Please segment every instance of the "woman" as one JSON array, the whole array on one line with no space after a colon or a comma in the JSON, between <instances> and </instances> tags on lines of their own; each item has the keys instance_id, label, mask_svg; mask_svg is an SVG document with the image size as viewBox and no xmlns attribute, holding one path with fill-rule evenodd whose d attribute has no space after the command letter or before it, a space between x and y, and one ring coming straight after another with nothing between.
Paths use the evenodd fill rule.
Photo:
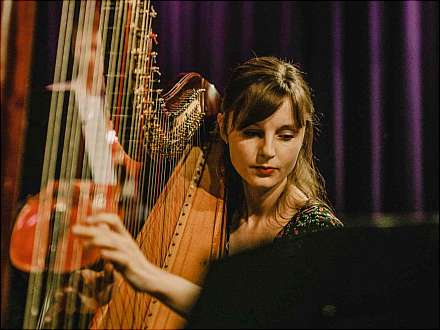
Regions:
<instances>
[{"instance_id":1,"label":"woman","mask_svg":"<svg viewBox=\"0 0 440 330\"><path fill-rule=\"evenodd\" d=\"M224 94L221 113L217 117L220 135L225 144L225 171L226 201L229 215L227 253L231 255L275 240L325 228L342 226L341 222L334 216L326 202L325 192L321 178L313 163L312 145L313 141L314 110L309 89L300 72L295 66L272 57L252 58L234 71ZM111 262L124 276L134 289L146 292L155 297L181 315L187 316L199 295L202 288L185 279L164 271L147 260L116 214L101 213L85 220L86 225L76 225L72 231L87 244L99 248L103 258Z\"/></svg>"}]
</instances>

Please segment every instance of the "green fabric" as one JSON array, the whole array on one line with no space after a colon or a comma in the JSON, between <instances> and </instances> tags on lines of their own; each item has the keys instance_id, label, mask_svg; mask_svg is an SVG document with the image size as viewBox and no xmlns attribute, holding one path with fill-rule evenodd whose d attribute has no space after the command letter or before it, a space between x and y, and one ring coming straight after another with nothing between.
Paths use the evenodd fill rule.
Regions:
<instances>
[{"instance_id":1,"label":"green fabric","mask_svg":"<svg viewBox=\"0 0 440 330\"><path fill-rule=\"evenodd\" d=\"M342 223L333 213L328 207L323 204L311 204L313 205L308 205L299 210L291 220L283 228L276 237L276 240L282 238L287 238L309 233L337 227L343 227Z\"/></svg>"}]
</instances>

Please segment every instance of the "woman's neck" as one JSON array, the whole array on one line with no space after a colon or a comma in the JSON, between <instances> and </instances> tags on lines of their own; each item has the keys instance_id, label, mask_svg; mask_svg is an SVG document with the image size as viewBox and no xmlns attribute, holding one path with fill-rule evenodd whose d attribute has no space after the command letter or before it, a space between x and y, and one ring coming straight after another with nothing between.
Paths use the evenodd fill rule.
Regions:
<instances>
[{"instance_id":1,"label":"woman's neck","mask_svg":"<svg viewBox=\"0 0 440 330\"><path fill-rule=\"evenodd\" d=\"M270 189L257 189L244 184L244 196L246 201L247 213L248 217L254 217L261 218L268 217L272 215L278 201L286 186L287 182L287 178L276 186Z\"/></svg>"}]
</instances>

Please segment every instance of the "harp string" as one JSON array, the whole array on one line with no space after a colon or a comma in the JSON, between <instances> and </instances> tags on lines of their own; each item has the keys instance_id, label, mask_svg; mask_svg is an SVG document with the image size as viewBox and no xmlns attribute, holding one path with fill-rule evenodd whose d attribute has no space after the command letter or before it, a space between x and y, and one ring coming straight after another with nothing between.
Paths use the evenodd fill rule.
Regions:
<instances>
[{"instance_id":1,"label":"harp string","mask_svg":"<svg viewBox=\"0 0 440 330\"><path fill-rule=\"evenodd\" d=\"M80 54L79 59L75 55L73 59L72 82L79 83L79 89L70 92L67 113L67 118L62 157L59 186L57 200L66 201L67 206L64 212L60 213L59 219L55 218L55 223L60 225L61 238L59 244L56 239L57 251L55 255L55 261L53 281L51 285L55 288L55 292L62 292L66 285L64 277L56 275L62 273L66 266L68 242L67 235L70 223L73 218L73 209L78 210L76 216L79 221L86 216L87 200L90 193L90 185L80 185L78 205L74 205L75 193L74 183L79 153L79 145L81 128L79 124L79 117L78 112L74 110L74 98L84 89L87 96L89 92L92 96L94 92L88 81L90 65L93 56L91 48L96 2L91 1L81 5L79 16L79 23L84 18L84 23L78 26L76 35L75 54ZM53 316L52 324L55 328L61 323L63 328L69 329L73 327L72 311L76 308L76 297L72 295L67 295L64 311L64 315L56 313ZM74 241L73 254L70 261L74 268L79 268L82 252L81 245ZM76 272L68 276L67 284L74 292L78 292L79 276ZM94 152L95 146L86 150L90 154ZM90 141L90 136L86 136L86 140ZM61 320L57 319L61 316Z\"/></svg>"},{"instance_id":2,"label":"harp string","mask_svg":"<svg viewBox=\"0 0 440 330\"><path fill-rule=\"evenodd\" d=\"M135 51L139 49L143 53L143 47L145 37L141 34L139 45L136 39L136 35L138 31L134 30L141 24L142 31L145 25L146 15L144 15L140 19L140 9L137 3L133 11L130 12L132 20L130 27L129 39L127 47L128 51L124 51L123 54L129 54L128 64L124 73L126 78L124 81L126 87L122 93L123 99L122 104L118 104L118 108L124 113L120 119L122 121L129 121L131 118L130 127L128 131L129 135L128 141L125 140L126 136L126 132L121 136L125 141L124 145L128 145L128 152L134 159L139 160L139 152L142 156L142 151L140 143L136 143L140 138L139 133L141 132L138 128L140 125L140 114L138 110L139 96L136 92L145 87L139 79L144 72L142 65L142 59L145 57L139 57L137 62L135 59ZM140 206L139 204L142 198L137 198L137 206L134 199L125 200L123 205L126 225L130 232L135 232L140 223L137 210ZM130 103L131 99L129 93L133 88L135 92L132 98L133 102L131 109L135 111L131 116L126 112L130 107ZM134 318L136 315L124 314L119 316L116 310L116 315L123 318L119 322L129 322L128 318ZM137 301L131 301L126 299L121 302L124 306L131 305L131 308L135 308ZM134 163L130 163L127 173L134 173ZM144 13L147 5L149 8L149 2L143 2L143 9ZM143 191L142 182L137 182L141 186L139 191ZM124 310L119 306L115 306L119 311ZM135 79L133 83L133 69L134 67ZM138 21L142 19L141 23ZM134 82L134 88L132 85Z\"/></svg>"},{"instance_id":3,"label":"harp string","mask_svg":"<svg viewBox=\"0 0 440 330\"><path fill-rule=\"evenodd\" d=\"M105 95L105 108L110 109L113 128L118 137L118 141L124 148L125 137L124 122L120 123L121 116L119 116L121 113L120 103L119 99L120 95L119 91L121 82L124 78L124 74L122 71L123 56L122 49L125 37L124 29L127 13L127 1L117 1L115 2L109 1L105 3L109 11L113 8L113 24L111 24L112 33L111 38L111 44L109 54L109 59L108 72L106 76L107 80L107 85ZM121 175L121 170L118 168L118 179Z\"/></svg>"},{"instance_id":4,"label":"harp string","mask_svg":"<svg viewBox=\"0 0 440 330\"><path fill-rule=\"evenodd\" d=\"M103 88L103 52L100 34L105 17L102 13L101 3L92 1L88 6L88 13L86 21L84 25L85 29L81 30L81 26L78 27L75 53L80 54L80 68L76 80L84 80L85 88L85 92L87 96L96 97L100 101ZM90 196L92 196L91 188L90 184L81 184L79 191L79 199L77 211L77 221L81 222L87 215L87 210ZM75 327L73 315L66 314L76 309L78 299L76 295L68 295L67 298L63 328L70 329ZM73 272L69 277L69 281L68 285L73 291L86 296L88 293L86 287L80 288L80 272ZM90 175L90 171L87 160L89 154L99 154L99 145L95 144L92 152L87 152L83 154L83 158L81 174L81 183L85 182ZM76 269L80 267L83 250L79 243L75 240L73 250L73 257ZM86 328L88 321L85 305L80 305L79 317L78 322L80 328ZM108 168L104 168L105 177L105 182L112 182L113 167ZM81 132L81 127L75 131L79 134L75 139L74 145L76 149L71 153L77 156L80 143L79 136ZM104 186L96 185L94 192L94 197L105 194ZM95 111L103 116L107 120L105 109L97 108L99 109L84 109ZM108 160L98 159L98 164L104 164L104 167L108 167ZM105 129L97 129L95 135L101 135L105 133ZM71 171L71 179L75 178L75 173ZM90 139L89 133L84 134L86 139ZM96 210L93 207L94 203L92 203L92 215ZM77 104L78 112L81 111L80 104ZM94 136L98 140L104 138L101 136ZM95 292L96 286L91 288L91 292ZM112 154L110 150L107 150L106 155ZM92 80L90 80L91 70L93 70ZM77 160L73 160L73 164L77 165ZM71 76L75 78L75 70ZM80 123L77 119L76 124ZM99 17L99 23L96 22Z\"/></svg>"},{"instance_id":5,"label":"harp string","mask_svg":"<svg viewBox=\"0 0 440 330\"><path fill-rule=\"evenodd\" d=\"M124 127L128 128L123 135L127 151L131 157L136 156L133 151L133 144L135 124L138 119L132 94L132 90L137 87L136 83L133 79L133 71L136 64L132 50L135 42L135 28L139 23L139 10L138 6L130 6L127 25L126 24L125 32L128 37L124 45L124 49L123 53L125 57L125 74L124 85L122 95L121 110L125 113L122 119L125 123ZM123 201L124 219L127 229L132 233L134 221L138 221L135 202L137 200L135 192L135 184L133 176L134 168L130 163L126 169L126 174L123 186L123 193L126 197ZM132 112L128 116L128 110Z\"/></svg>"},{"instance_id":6,"label":"harp string","mask_svg":"<svg viewBox=\"0 0 440 330\"><path fill-rule=\"evenodd\" d=\"M123 51L127 41L126 30L127 18L130 14L127 1L121 2L115 1L117 2L106 2L104 7L109 13L111 6L115 9L113 15L114 21L112 25L111 47L109 54L109 67L107 75L107 81L104 106L111 113L110 118L115 118L113 115L113 110L121 109L121 98L124 97L126 92L123 84L126 73L124 70L126 58L126 52ZM118 141L123 147L125 144L125 131L126 123L123 119L121 123L116 116L117 120L113 122L114 133L118 135ZM121 183L121 170L118 168L117 173L118 183Z\"/></svg>"},{"instance_id":7,"label":"harp string","mask_svg":"<svg viewBox=\"0 0 440 330\"><path fill-rule=\"evenodd\" d=\"M116 79L115 90L111 95L119 95L112 107L117 112L113 114L119 133L119 140L123 146L128 146L128 152L134 159L138 159L136 151L140 153L141 149L136 150L135 147L139 147L139 142L136 146L135 141L139 139L139 130L136 131L136 127L140 125L139 121L140 117L136 112L129 114L129 109L136 110L136 101L132 106L131 101L136 99L136 94L133 99L130 94L132 90L138 88L140 82L133 80L133 68L136 64L134 58L135 54L131 51L136 43L135 36L136 31L133 31L133 27L137 27L139 23L139 6L130 7L130 3L124 3L124 8L127 14L123 15L124 19L121 25L124 27L121 34L125 37L120 39L123 50L118 52L119 73L115 75ZM124 221L129 231L133 231L133 227L138 227L139 219L137 210L140 206L141 199L129 198L123 201L122 209L124 210ZM135 162L130 162L126 173L125 182L122 184L127 184L127 179L132 180L130 173L135 173ZM134 302L124 301L123 304L134 304ZM127 317L130 315L118 315L118 317ZM127 138L127 131L130 136ZM118 310L122 306L117 306Z\"/></svg>"},{"instance_id":8,"label":"harp string","mask_svg":"<svg viewBox=\"0 0 440 330\"><path fill-rule=\"evenodd\" d=\"M24 318L24 328L34 328L41 327L40 310L43 303L43 309L48 309L48 302L46 298L42 304L42 300L43 280L44 274L40 269L44 269L46 249L45 243L48 233L44 231L44 224L40 222L36 225L32 259L33 270L29 276L27 299ZM54 92L51 97L51 101L46 142L42 176L41 183L41 192L39 201L38 216L41 219L50 217L50 212L52 200L52 192L53 187L47 187L49 180L54 178L55 172L55 165L53 161L54 156L58 147L58 138L60 127L60 122L61 112L58 105L63 102L63 94ZM57 55L54 73L54 81L61 81L66 77L67 66L64 60L64 53L68 53L68 47L70 43L70 34L72 26L74 4L66 2L62 6L61 20L68 23L61 26L58 43Z\"/></svg>"},{"instance_id":9,"label":"harp string","mask_svg":"<svg viewBox=\"0 0 440 330\"><path fill-rule=\"evenodd\" d=\"M53 267L49 266L49 285L54 288L55 295L59 292L63 290L64 285L62 273L65 267L67 252L67 241L66 237L72 215L73 183L77 165L78 151L77 147L80 135L78 121L78 116L74 109L74 93L70 91L69 95L63 147L62 154L59 185L57 190L56 203L63 203L67 206L55 213L54 220L54 228L52 244L56 247L56 252L53 253L55 263ZM66 308L61 314L55 313L52 317L52 327L56 327L60 318L64 328L71 328L71 324L67 316L68 309L71 309L72 299L68 296L66 304ZM87 3L84 15L84 27L89 24L89 18L90 14L93 9L89 8L92 3ZM78 70L81 72L81 65L74 56L73 60L72 82ZM79 264L78 260L78 255L74 249L74 254L71 261L75 264ZM69 276L69 284L76 286L75 276ZM79 16L81 21L83 16L84 8L83 3L80 8ZM82 31L81 43L87 39L86 32ZM78 38L79 30L78 28L75 46L79 46ZM68 61L69 57L64 57ZM55 296L55 301L57 300L57 296Z\"/></svg>"},{"instance_id":10,"label":"harp string","mask_svg":"<svg viewBox=\"0 0 440 330\"><path fill-rule=\"evenodd\" d=\"M144 138L144 132L142 127L143 123L143 102L151 102L151 91L153 87L151 83L152 79L151 72L151 45L149 45L149 38L148 34L151 32L150 1L141 3L142 7L138 6L138 12L142 19L140 31L139 45L135 44L135 48L131 51L138 54L135 72L138 72L136 79L135 88L139 87L147 91L147 94L144 92L138 95L134 95L134 108L137 121L131 137L130 147L134 155L136 155L136 159L140 159L141 163L145 164L146 158L146 149L144 149L141 142ZM144 188L145 166L143 166L139 177L142 178L139 182L140 200L144 200ZM132 228L135 233L139 232L144 221L138 217L138 221L134 222ZM151 187L147 187L148 191L152 188ZM151 175L154 173L148 173Z\"/></svg>"}]
</instances>

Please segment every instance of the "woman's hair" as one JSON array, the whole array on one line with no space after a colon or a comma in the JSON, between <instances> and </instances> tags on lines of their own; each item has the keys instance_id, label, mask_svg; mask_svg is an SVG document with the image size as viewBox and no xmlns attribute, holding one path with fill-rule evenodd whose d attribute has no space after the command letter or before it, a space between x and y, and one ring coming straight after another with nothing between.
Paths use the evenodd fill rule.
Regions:
<instances>
[{"instance_id":1,"label":"woman's hair","mask_svg":"<svg viewBox=\"0 0 440 330\"><path fill-rule=\"evenodd\" d=\"M307 204L317 202L328 204L323 180L315 166L312 151L314 132L314 127L317 123L310 89L304 79L301 71L294 65L274 57L258 57L250 60L237 67L233 72L225 89L221 109L225 117L223 131L227 132L227 123L231 120L233 128L239 130L269 117L280 107L287 96L291 101L294 121L298 128L305 127L304 141L298 156L295 168L288 176L288 183L282 196L281 200L295 208L299 204L288 195L289 187L295 186L308 197ZM239 202L244 200L242 180L232 165L226 145L225 146L225 173L226 199L228 207L228 212L232 212L240 208Z\"/></svg>"}]
</instances>

